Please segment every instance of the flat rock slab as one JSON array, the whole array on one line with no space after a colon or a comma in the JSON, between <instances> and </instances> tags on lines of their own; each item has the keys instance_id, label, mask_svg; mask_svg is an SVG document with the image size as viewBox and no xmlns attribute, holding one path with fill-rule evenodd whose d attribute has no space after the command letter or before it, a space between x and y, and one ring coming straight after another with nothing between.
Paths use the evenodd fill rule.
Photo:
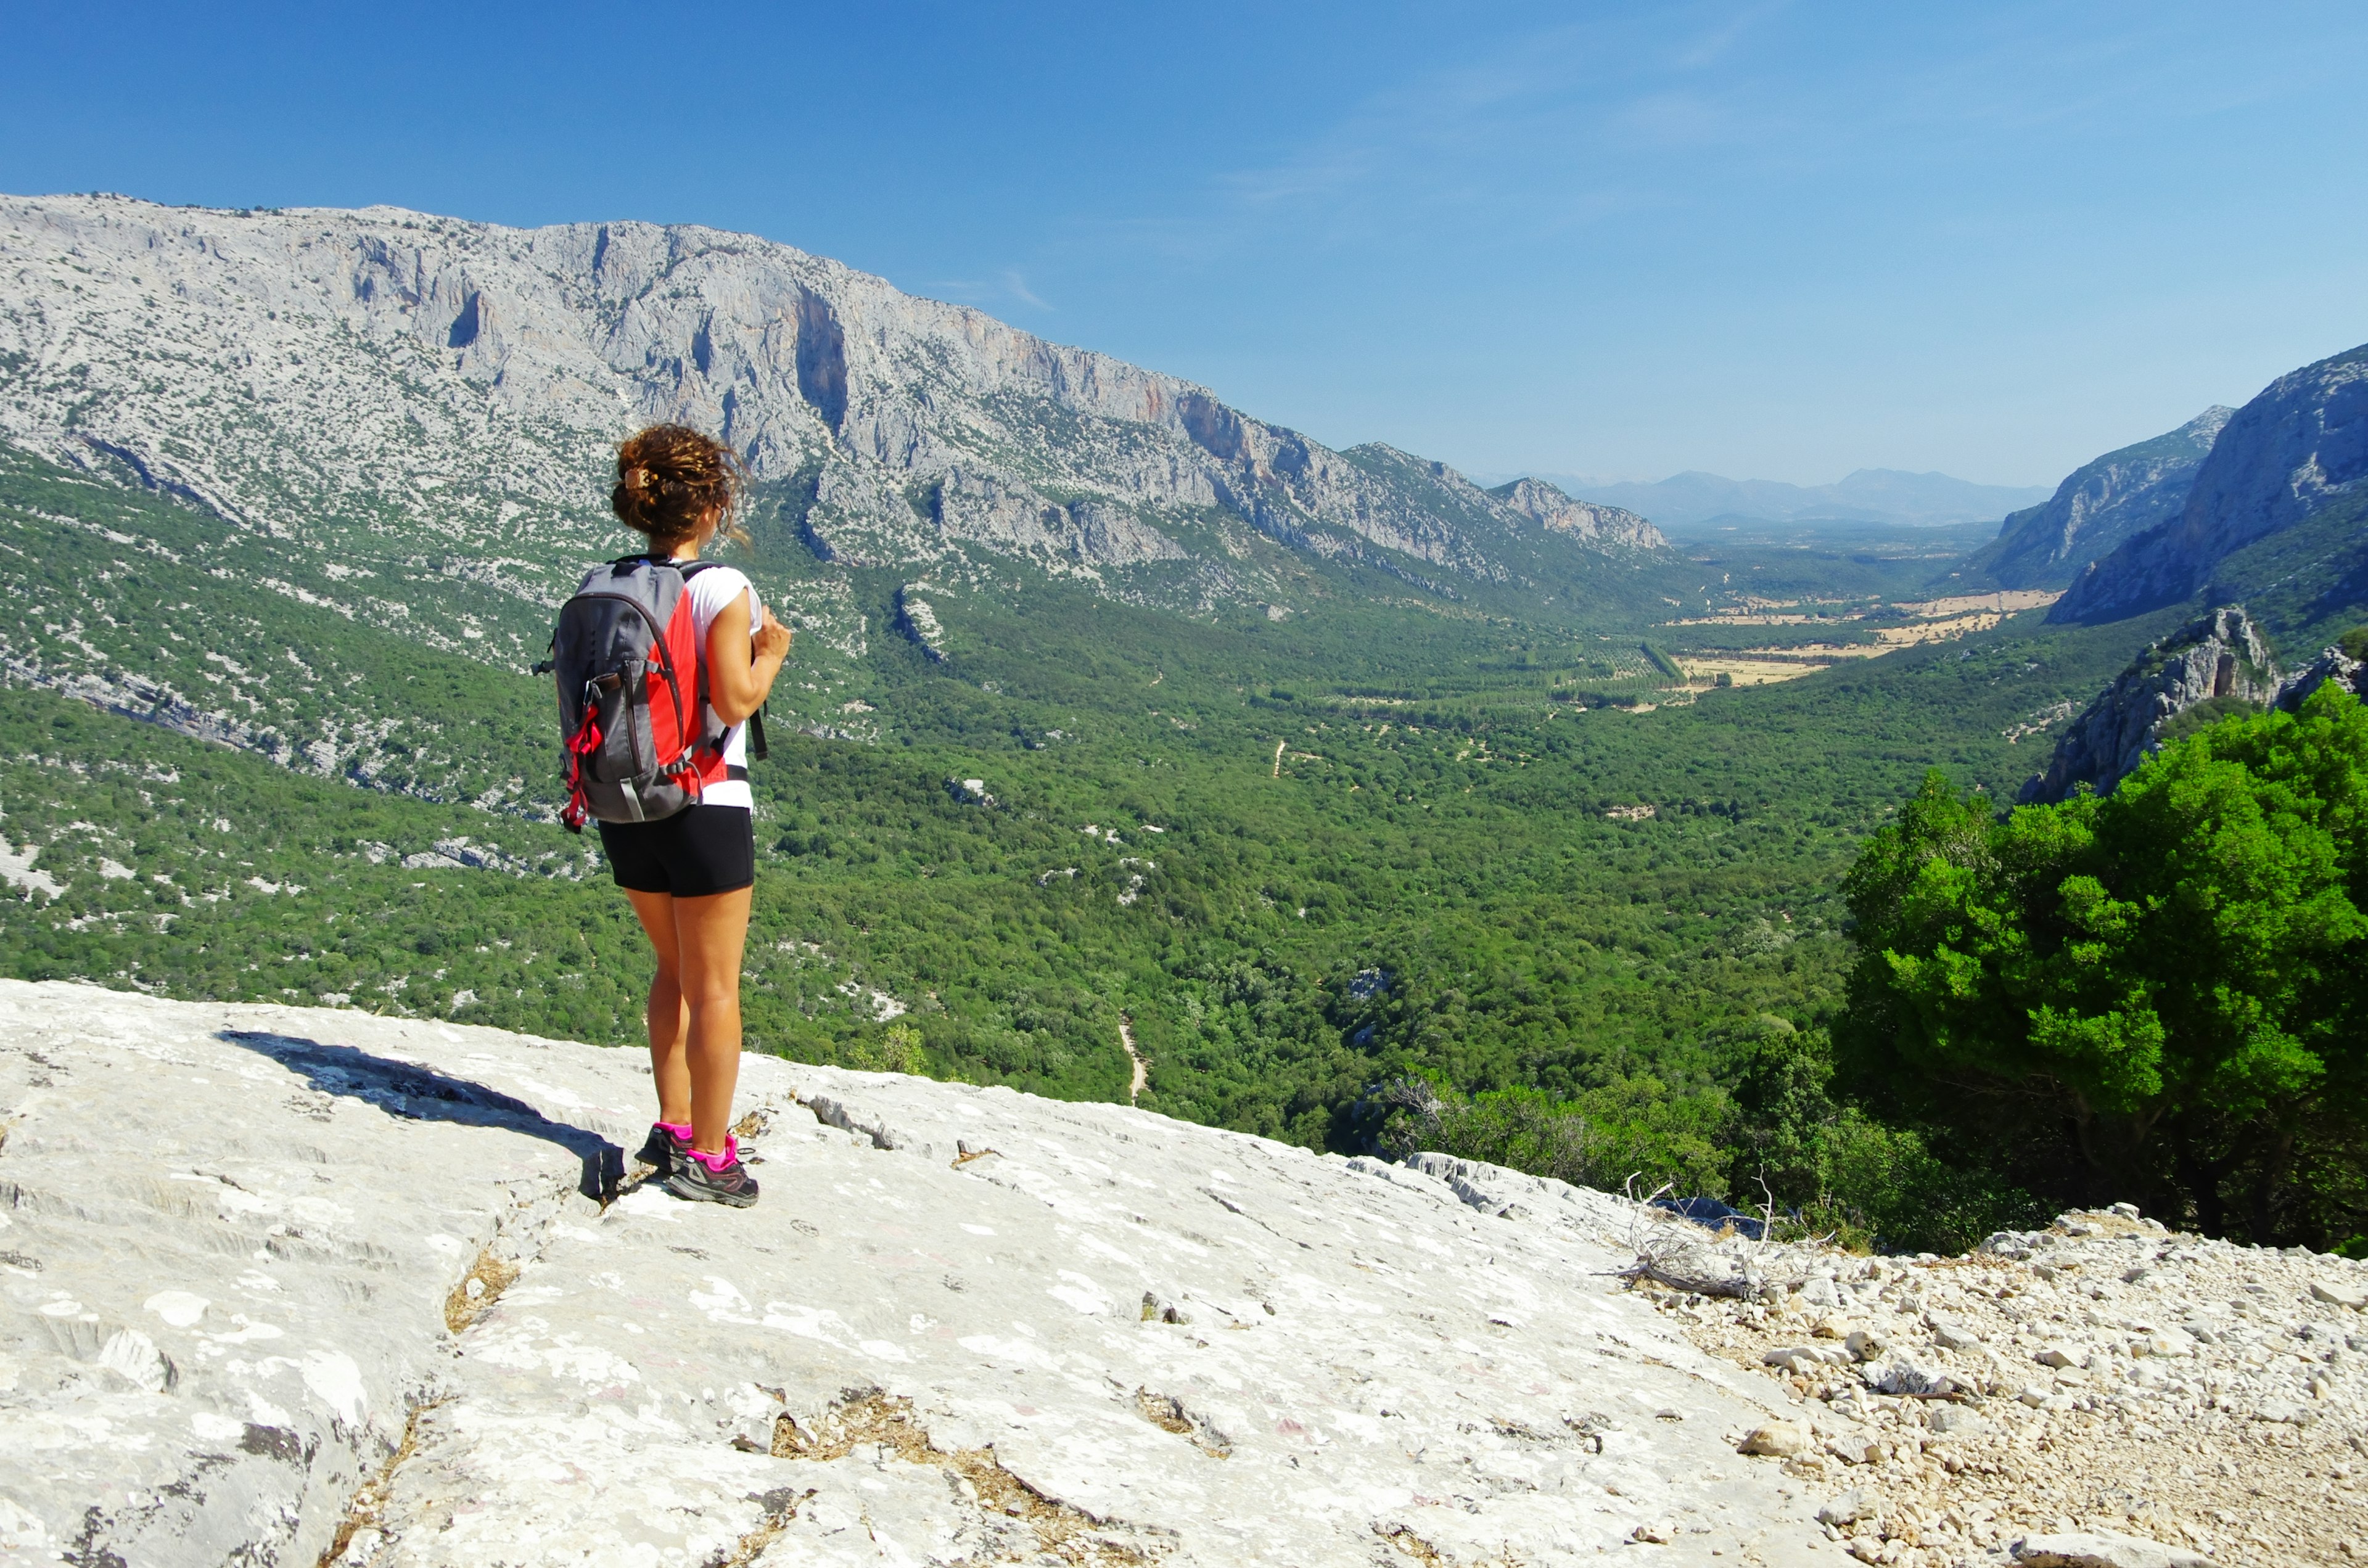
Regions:
<instances>
[{"instance_id":1,"label":"flat rock slab","mask_svg":"<svg viewBox=\"0 0 2368 1568\"><path fill-rule=\"evenodd\" d=\"M1130 1109L749 1057L741 1083L764 1199L746 1212L686 1203L632 1181L649 1097L642 1054L344 1011L174 1004L85 987L0 983L0 1562L401 1564L1101 1563L1556 1563L1623 1550L1667 1562L1838 1562L1798 1483L1734 1449L1742 1433L1796 1412L1769 1382L1701 1353L1613 1280L1625 1210L1604 1196L1431 1155L1420 1169L1340 1159Z\"/></svg>"}]
</instances>

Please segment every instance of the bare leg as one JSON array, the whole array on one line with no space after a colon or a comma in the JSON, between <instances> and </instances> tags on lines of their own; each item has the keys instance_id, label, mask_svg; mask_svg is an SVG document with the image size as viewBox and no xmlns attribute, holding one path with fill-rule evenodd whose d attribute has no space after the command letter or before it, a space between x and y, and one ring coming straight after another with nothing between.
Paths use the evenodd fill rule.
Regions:
<instances>
[{"instance_id":1,"label":"bare leg","mask_svg":"<svg viewBox=\"0 0 2368 1568\"><path fill-rule=\"evenodd\" d=\"M692 1084L685 1046L689 1030L689 1012L681 984L674 898L670 894L627 890L628 898L655 952L656 967L647 1003L646 1020L654 1080L659 1102L658 1120L678 1126L691 1120Z\"/></svg>"},{"instance_id":2,"label":"bare leg","mask_svg":"<svg viewBox=\"0 0 2368 1568\"><path fill-rule=\"evenodd\" d=\"M712 895L673 899L679 992L687 1017L689 1098L694 1151L719 1155L726 1149L742 1044L740 997L741 969L753 890L745 888Z\"/></svg>"}]
</instances>

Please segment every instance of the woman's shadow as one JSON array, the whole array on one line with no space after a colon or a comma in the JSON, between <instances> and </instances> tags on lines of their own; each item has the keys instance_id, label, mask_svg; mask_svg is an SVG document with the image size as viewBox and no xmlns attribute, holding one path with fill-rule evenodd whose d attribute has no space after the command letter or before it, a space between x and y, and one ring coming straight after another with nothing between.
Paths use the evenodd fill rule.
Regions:
<instances>
[{"instance_id":1,"label":"woman's shadow","mask_svg":"<svg viewBox=\"0 0 2368 1568\"><path fill-rule=\"evenodd\" d=\"M398 1118L497 1129L538 1138L566 1149L583 1163L578 1192L601 1203L615 1194L625 1172L622 1147L590 1131L548 1119L533 1107L497 1091L416 1064L374 1056L356 1048L262 1031L226 1029L216 1033L219 1040L253 1051L301 1074L316 1089L336 1096L361 1100Z\"/></svg>"}]
</instances>

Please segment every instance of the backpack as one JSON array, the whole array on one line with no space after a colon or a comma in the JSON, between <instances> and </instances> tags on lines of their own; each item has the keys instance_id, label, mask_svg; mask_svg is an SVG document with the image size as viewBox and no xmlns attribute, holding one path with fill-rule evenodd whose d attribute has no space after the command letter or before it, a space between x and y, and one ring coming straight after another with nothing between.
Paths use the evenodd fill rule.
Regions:
<instances>
[{"instance_id":1,"label":"backpack","mask_svg":"<svg viewBox=\"0 0 2368 1568\"><path fill-rule=\"evenodd\" d=\"M713 562L682 562L641 554L595 568L560 611L547 660L534 665L536 674L555 674L568 794L561 822L578 834L586 819L621 824L662 820L700 802L704 788L728 777L723 752L728 732L710 726L702 654L686 590L687 580ZM749 719L752 756L766 755L760 715Z\"/></svg>"}]
</instances>

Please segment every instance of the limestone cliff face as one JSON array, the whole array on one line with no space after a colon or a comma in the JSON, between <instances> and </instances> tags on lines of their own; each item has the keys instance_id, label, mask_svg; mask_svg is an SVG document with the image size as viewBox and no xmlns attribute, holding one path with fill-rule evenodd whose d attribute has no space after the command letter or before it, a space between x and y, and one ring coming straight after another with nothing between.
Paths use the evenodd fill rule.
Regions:
<instances>
[{"instance_id":1,"label":"limestone cliff face","mask_svg":"<svg viewBox=\"0 0 2368 1568\"><path fill-rule=\"evenodd\" d=\"M2225 607L2146 649L2075 722L2061 740L2047 771L2029 780L2019 796L2022 802L2063 801L2083 783L2105 794L2160 746L2164 727L2182 713L2215 698L2264 707L2280 692L2279 674L2265 640L2241 607Z\"/></svg>"},{"instance_id":2,"label":"limestone cliff face","mask_svg":"<svg viewBox=\"0 0 2368 1568\"><path fill-rule=\"evenodd\" d=\"M618 222L516 230L388 209L234 211L164 208L120 198L0 198L0 437L188 496L236 525L302 537L402 538L504 564L506 580L557 572L604 533L607 449L635 425L674 418L723 433L760 480L780 482L802 536L824 558L872 565L922 564L984 550L1095 580L1193 560L1212 527L1245 526L1325 556L1394 551L1448 574L1500 580L1530 571L1540 518L1498 502L1440 466L1374 448L1344 454L1229 407L1203 387L1034 335L780 244L706 228ZM1549 523L1552 548L1658 547L1649 525L1612 513L1586 526Z\"/></svg>"},{"instance_id":3,"label":"limestone cliff face","mask_svg":"<svg viewBox=\"0 0 2368 1568\"><path fill-rule=\"evenodd\" d=\"M1811 1518L1817 1498L1770 1461L1737 1455L1733 1437L1799 1405L1789 1389L1691 1346L1670 1317L1613 1279L1635 1211L1621 1199L1429 1154L1400 1165L1335 1157L1130 1109L748 1057L739 1096L762 1201L746 1212L683 1202L634 1180L650 1101L643 1054L347 1011L179 1004L82 986L0 984L0 1558L172 1568L248 1562L362 1568L1039 1563L1304 1568L1592 1561L1645 1538L1656 1562L1843 1563Z\"/></svg>"},{"instance_id":4,"label":"limestone cliff face","mask_svg":"<svg viewBox=\"0 0 2368 1568\"><path fill-rule=\"evenodd\" d=\"M2340 646L2328 646L2314 661L2281 683L2271 705L2284 711L2294 711L2322 687L2330 683L2368 702L2368 665Z\"/></svg>"},{"instance_id":5,"label":"limestone cliff face","mask_svg":"<svg viewBox=\"0 0 2368 1568\"><path fill-rule=\"evenodd\" d=\"M2048 502L2008 516L1997 540L1967 560L1964 574L1969 578L1977 574L2010 588L2069 585L2087 563L2109 553L2128 538L2181 515L2198 472L2234 410L2215 405L2166 435L2100 456L2066 477Z\"/></svg>"},{"instance_id":6,"label":"limestone cliff face","mask_svg":"<svg viewBox=\"0 0 2368 1568\"><path fill-rule=\"evenodd\" d=\"M1634 512L1572 498L1552 484L1527 477L1486 493L1543 528L1568 533L1577 538L1634 549L1668 549L1668 540L1653 524Z\"/></svg>"},{"instance_id":7,"label":"limestone cliff face","mask_svg":"<svg viewBox=\"0 0 2368 1568\"><path fill-rule=\"evenodd\" d=\"M2137 535L2088 568L2049 614L2054 622L2092 622L2112 619L2176 603L2205 586L2215 565L2234 551L2305 519L2352 491L2368 473L2368 345L2283 376L2228 420L2197 473L2184 507L2176 517Z\"/></svg>"}]
</instances>

